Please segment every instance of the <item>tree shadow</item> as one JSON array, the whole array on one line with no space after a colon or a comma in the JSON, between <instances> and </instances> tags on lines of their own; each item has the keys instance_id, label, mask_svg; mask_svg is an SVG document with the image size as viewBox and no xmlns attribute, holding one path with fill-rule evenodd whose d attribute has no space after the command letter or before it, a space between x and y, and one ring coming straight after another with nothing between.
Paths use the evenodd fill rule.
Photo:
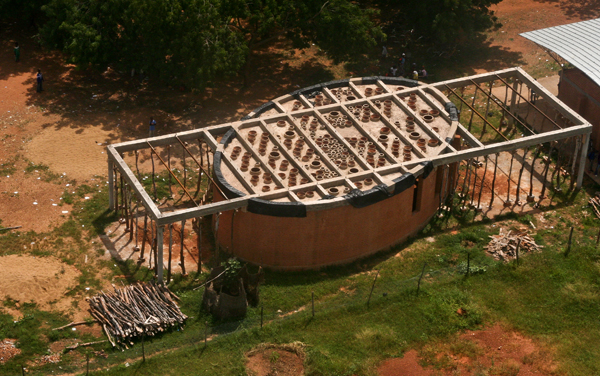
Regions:
<instances>
[{"instance_id":1,"label":"tree shadow","mask_svg":"<svg viewBox=\"0 0 600 376\"><path fill-rule=\"evenodd\" d=\"M570 18L589 20L600 17L600 0L534 0L535 2L554 4L566 15Z\"/></svg>"},{"instance_id":2,"label":"tree shadow","mask_svg":"<svg viewBox=\"0 0 600 376\"><path fill-rule=\"evenodd\" d=\"M58 130L69 128L79 133L86 129L95 128L105 131L106 139L96 141L111 143L148 137L148 126L150 115L158 122L157 136L238 120L263 103L302 87L334 78L328 67L316 57L297 59L297 50L293 50L289 42L280 40L256 50L250 68L252 76L248 86L242 89L243 80L240 76L216 78L204 91L191 90L169 82L159 81L153 78L109 68L103 72L92 69L77 69L73 66L65 63L66 58L62 53L45 51L35 40L34 30L23 28L18 24L0 24L1 46L11 53L0 56L0 85L24 85L26 107L36 107L49 120L40 127ZM40 68L44 76L44 92L36 92L36 70ZM12 51L15 41L19 41L22 50L20 62L16 63ZM18 76L20 80L11 80Z\"/></svg>"},{"instance_id":3,"label":"tree shadow","mask_svg":"<svg viewBox=\"0 0 600 376\"><path fill-rule=\"evenodd\" d=\"M429 81L439 81L467 75L472 75L486 71L494 71L522 65L526 63L524 59L523 54L498 45L492 45L493 41L489 39L486 34L480 33L471 38L466 42L459 44L454 51L444 53L440 56L426 52L422 53L416 52L416 56L423 56L424 65L431 74ZM417 57L417 65L420 67Z\"/></svg>"}]
</instances>

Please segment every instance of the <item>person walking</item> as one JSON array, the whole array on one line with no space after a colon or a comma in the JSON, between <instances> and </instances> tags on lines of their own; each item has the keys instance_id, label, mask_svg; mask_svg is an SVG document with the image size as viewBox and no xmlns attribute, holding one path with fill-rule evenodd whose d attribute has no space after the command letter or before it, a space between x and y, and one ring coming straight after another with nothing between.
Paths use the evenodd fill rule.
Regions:
<instances>
[{"instance_id":1,"label":"person walking","mask_svg":"<svg viewBox=\"0 0 600 376\"><path fill-rule=\"evenodd\" d=\"M150 117L149 128L149 137L153 137L155 135L156 125L157 124L153 117Z\"/></svg>"},{"instance_id":2,"label":"person walking","mask_svg":"<svg viewBox=\"0 0 600 376\"><path fill-rule=\"evenodd\" d=\"M19 62L20 58L20 48L18 42L15 42L14 52L15 56L15 62Z\"/></svg>"},{"instance_id":3,"label":"person walking","mask_svg":"<svg viewBox=\"0 0 600 376\"><path fill-rule=\"evenodd\" d=\"M382 49L382 56L384 59L387 58L388 54L388 51L386 46L384 45Z\"/></svg>"},{"instance_id":4,"label":"person walking","mask_svg":"<svg viewBox=\"0 0 600 376\"><path fill-rule=\"evenodd\" d=\"M588 154L587 159L588 157L589 163L589 172L591 173L594 171L593 166L594 161L596 158L596 150L595 150L592 148Z\"/></svg>"},{"instance_id":5,"label":"person walking","mask_svg":"<svg viewBox=\"0 0 600 376\"><path fill-rule=\"evenodd\" d=\"M403 76L402 77L406 74L405 73L406 54L402 53L401 57L399 59L399 76Z\"/></svg>"},{"instance_id":6,"label":"person walking","mask_svg":"<svg viewBox=\"0 0 600 376\"><path fill-rule=\"evenodd\" d=\"M43 91L43 87L42 85L44 80L40 69L38 69L38 72L36 77L37 87L37 92L39 92Z\"/></svg>"}]
</instances>

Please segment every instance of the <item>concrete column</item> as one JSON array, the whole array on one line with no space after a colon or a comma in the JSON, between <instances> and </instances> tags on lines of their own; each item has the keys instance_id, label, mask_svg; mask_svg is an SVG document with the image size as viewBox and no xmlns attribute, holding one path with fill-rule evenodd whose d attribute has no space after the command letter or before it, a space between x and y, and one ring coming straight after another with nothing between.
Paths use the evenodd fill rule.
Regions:
<instances>
[{"instance_id":1,"label":"concrete column","mask_svg":"<svg viewBox=\"0 0 600 376\"><path fill-rule=\"evenodd\" d=\"M588 152L588 148L590 136L590 134L582 134L582 140L581 153L579 163L579 167L576 184L576 189L582 189L583 178L585 170L585 166Z\"/></svg>"},{"instance_id":2,"label":"concrete column","mask_svg":"<svg viewBox=\"0 0 600 376\"><path fill-rule=\"evenodd\" d=\"M156 272L158 283L163 284L163 240L164 226L160 225L157 228L157 259L155 260L156 268Z\"/></svg>"},{"instance_id":3,"label":"concrete column","mask_svg":"<svg viewBox=\"0 0 600 376\"><path fill-rule=\"evenodd\" d=\"M512 114L516 117L518 113L518 108L516 107L517 103L517 94L520 90L519 82L521 82L517 79L516 78L513 84L513 88L511 98L510 110ZM513 127L516 122L512 116L509 120L512 123Z\"/></svg>"},{"instance_id":4,"label":"concrete column","mask_svg":"<svg viewBox=\"0 0 600 376\"><path fill-rule=\"evenodd\" d=\"M114 174L113 169L114 165L112 160L111 160L109 156L108 161L108 182L109 188L108 186L109 192L109 209L113 211L115 210L115 205L114 178Z\"/></svg>"}]
</instances>

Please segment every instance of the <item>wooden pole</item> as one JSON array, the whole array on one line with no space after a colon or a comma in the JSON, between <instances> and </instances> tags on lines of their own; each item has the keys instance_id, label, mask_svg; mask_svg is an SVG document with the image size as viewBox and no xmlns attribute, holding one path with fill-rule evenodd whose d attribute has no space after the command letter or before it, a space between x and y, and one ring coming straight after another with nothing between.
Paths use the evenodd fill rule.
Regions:
<instances>
[{"instance_id":1,"label":"wooden pole","mask_svg":"<svg viewBox=\"0 0 600 376\"><path fill-rule=\"evenodd\" d=\"M370 304L371 297L374 290L375 284L379 274L379 270L378 270L374 279L371 290L370 291L369 298L368 296L367 306L371 305Z\"/></svg>"},{"instance_id":2,"label":"wooden pole","mask_svg":"<svg viewBox=\"0 0 600 376\"><path fill-rule=\"evenodd\" d=\"M477 157L475 161L476 164L473 169L473 173L472 173L474 177L473 184L472 193L471 191L470 203L471 207L473 206L475 197L476 188L477 174L478 164L479 162Z\"/></svg>"},{"instance_id":3,"label":"wooden pole","mask_svg":"<svg viewBox=\"0 0 600 376\"><path fill-rule=\"evenodd\" d=\"M121 218L124 216L126 217L125 197L124 184L124 180L122 174L119 174L120 184L120 198L121 204L120 202L119 218Z\"/></svg>"},{"instance_id":4,"label":"wooden pole","mask_svg":"<svg viewBox=\"0 0 600 376\"><path fill-rule=\"evenodd\" d=\"M475 87L475 90L473 96L473 100L471 106L470 105L471 111L471 116L469 121L468 130L470 132L471 132L472 122L474 118L475 113L474 108L475 103L477 95L477 87Z\"/></svg>"},{"instance_id":5,"label":"wooden pole","mask_svg":"<svg viewBox=\"0 0 600 376\"><path fill-rule=\"evenodd\" d=\"M495 196L495 183L497 174L498 160L498 156L499 154L497 153L495 158L494 169L493 177L492 181L491 190L491 197L489 207L491 211L493 204Z\"/></svg>"},{"instance_id":6,"label":"wooden pole","mask_svg":"<svg viewBox=\"0 0 600 376\"><path fill-rule=\"evenodd\" d=\"M167 157L168 169L171 170L171 145L168 145L167 148ZM169 176L169 195L171 199L173 197L172 188L172 177L170 173Z\"/></svg>"},{"instance_id":7,"label":"wooden pole","mask_svg":"<svg viewBox=\"0 0 600 376\"><path fill-rule=\"evenodd\" d=\"M529 196L533 196L533 178L535 170L535 163L537 159L538 159L541 152L541 144L537 149L531 164L530 175L530 185Z\"/></svg>"},{"instance_id":8,"label":"wooden pole","mask_svg":"<svg viewBox=\"0 0 600 376\"><path fill-rule=\"evenodd\" d=\"M571 227L570 232L570 233L568 241L567 249L564 255L566 257L568 257L569 254L571 249L571 245L572 237L574 229L574 227Z\"/></svg>"},{"instance_id":9,"label":"wooden pole","mask_svg":"<svg viewBox=\"0 0 600 376\"><path fill-rule=\"evenodd\" d=\"M418 282L417 293L417 297L419 296L420 288L421 281L424 274L425 269L427 264L425 262L424 265L422 269L422 272L419 278Z\"/></svg>"},{"instance_id":10,"label":"wooden pole","mask_svg":"<svg viewBox=\"0 0 600 376\"><path fill-rule=\"evenodd\" d=\"M158 200L157 195L156 185L155 180L155 165L152 151L150 154L151 159L152 171L152 178L153 192L154 200L156 201Z\"/></svg>"},{"instance_id":11,"label":"wooden pole","mask_svg":"<svg viewBox=\"0 0 600 376\"><path fill-rule=\"evenodd\" d=\"M147 227L148 215L145 211L144 216L144 223L142 240L141 253L139 259L140 262L144 262L145 247L146 241L147 231Z\"/></svg>"},{"instance_id":12,"label":"wooden pole","mask_svg":"<svg viewBox=\"0 0 600 376\"><path fill-rule=\"evenodd\" d=\"M520 170L517 184L517 188L515 201L518 205L519 201L520 191L522 175L525 167L525 163L528 152L528 148L525 148L524 151L522 159L522 165Z\"/></svg>"},{"instance_id":13,"label":"wooden pole","mask_svg":"<svg viewBox=\"0 0 600 376\"><path fill-rule=\"evenodd\" d=\"M507 197L506 202L510 202L510 192L511 180L512 170L514 158L516 151L511 151L511 160L508 174L507 193Z\"/></svg>"},{"instance_id":14,"label":"wooden pole","mask_svg":"<svg viewBox=\"0 0 600 376\"><path fill-rule=\"evenodd\" d=\"M481 186L478 197L477 205L477 209L482 209L481 206L481 202L482 192L484 188L484 185L487 172L488 162L488 155L484 156L485 163L484 164L484 172L481 181Z\"/></svg>"},{"instance_id":15,"label":"wooden pole","mask_svg":"<svg viewBox=\"0 0 600 376\"><path fill-rule=\"evenodd\" d=\"M517 243L516 252L516 262L518 266L519 264L519 253L521 241L521 239L519 238Z\"/></svg>"},{"instance_id":16,"label":"wooden pole","mask_svg":"<svg viewBox=\"0 0 600 376\"><path fill-rule=\"evenodd\" d=\"M181 231L180 252L180 264L182 272L182 276L186 276L187 275L185 267L184 248L184 233L186 220L181 221Z\"/></svg>"},{"instance_id":17,"label":"wooden pole","mask_svg":"<svg viewBox=\"0 0 600 376\"><path fill-rule=\"evenodd\" d=\"M547 181L547 177L549 170L551 161L552 143L553 142L549 142L549 148L548 152L547 161L545 161L544 174L544 178L542 188L540 195L540 201L545 197L544 195L545 193Z\"/></svg>"},{"instance_id":18,"label":"wooden pole","mask_svg":"<svg viewBox=\"0 0 600 376\"><path fill-rule=\"evenodd\" d=\"M169 238L168 259L167 280L168 284L171 280L171 268L172 256L173 236L173 225L169 224Z\"/></svg>"},{"instance_id":19,"label":"wooden pole","mask_svg":"<svg viewBox=\"0 0 600 376\"><path fill-rule=\"evenodd\" d=\"M260 326L262 330L263 324L263 308L264 308L261 304L261 319L260 324L261 322ZM314 314L313 315L314 317Z\"/></svg>"},{"instance_id":20,"label":"wooden pole","mask_svg":"<svg viewBox=\"0 0 600 376\"><path fill-rule=\"evenodd\" d=\"M183 186L184 190L187 189L187 173L186 158L186 154L184 149L183 151L182 163L183 167Z\"/></svg>"},{"instance_id":21,"label":"wooden pole","mask_svg":"<svg viewBox=\"0 0 600 376\"><path fill-rule=\"evenodd\" d=\"M596 241L596 245L597 247L600 242L600 227L599 230Z\"/></svg>"}]
</instances>

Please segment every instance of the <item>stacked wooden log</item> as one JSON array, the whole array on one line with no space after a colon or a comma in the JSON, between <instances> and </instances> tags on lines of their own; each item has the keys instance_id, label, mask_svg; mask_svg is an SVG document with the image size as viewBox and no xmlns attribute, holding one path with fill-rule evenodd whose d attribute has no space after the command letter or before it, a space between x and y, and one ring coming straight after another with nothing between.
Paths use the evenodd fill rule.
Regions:
<instances>
[{"instance_id":1,"label":"stacked wooden log","mask_svg":"<svg viewBox=\"0 0 600 376\"><path fill-rule=\"evenodd\" d=\"M175 301L179 299L169 291L167 287L151 283L138 283L118 289L113 285L115 292L102 292L88 299L91 314L102 325L111 345L128 348L128 345L133 345L133 339L144 335L153 336L164 331L170 327L183 325L187 317L180 310Z\"/></svg>"},{"instance_id":2,"label":"stacked wooden log","mask_svg":"<svg viewBox=\"0 0 600 376\"><path fill-rule=\"evenodd\" d=\"M490 236L491 240L486 247L487 252L493 257L498 260L508 261L512 259L516 258L517 245L519 244L519 253L522 254L528 252L536 252L541 250L542 246L536 244L533 238L532 238L525 232L516 232L510 231L504 233L502 227L499 234Z\"/></svg>"},{"instance_id":3,"label":"stacked wooden log","mask_svg":"<svg viewBox=\"0 0 600 376\"><path fill-rule=\"evenodd\" d=\"M593 210L595 214L599 219L600 217L600 198L597 193L594 197L590 198L589 203Z\"/></svg>"}]
</instances>

